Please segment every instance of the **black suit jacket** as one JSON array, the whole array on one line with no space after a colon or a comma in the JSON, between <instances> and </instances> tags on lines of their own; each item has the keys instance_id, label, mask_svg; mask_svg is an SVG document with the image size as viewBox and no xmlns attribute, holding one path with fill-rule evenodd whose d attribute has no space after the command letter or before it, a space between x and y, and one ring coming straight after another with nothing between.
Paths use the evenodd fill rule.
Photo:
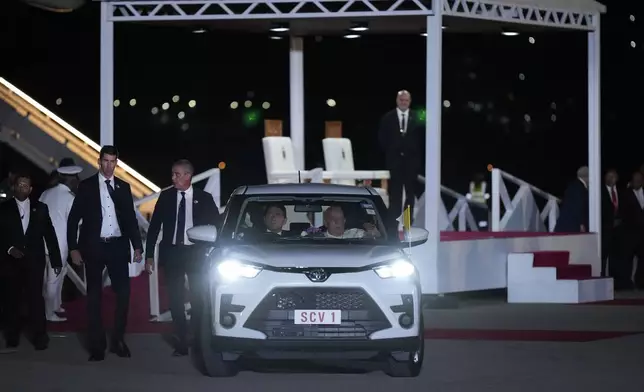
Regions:
<instances>
[{"instance_id":1,"label":"black suit jacket","mask_svg":"<svg viewBox=\"0 0 644 392\"><path fill-rule=\"evenodd\" d=\"M584 184L579 179L575 179L566 189L560 211L560 215L556 223L555 232L573 233L580 232L580 226L583 225L588 229L589 219L588 190Z\"/></svg>"},{"instance_id":2,"label":"black suit jacket","mask_svg":"<svg viewBox=\"0 0 644 392\"><path fill-rule=\"evenodd\" d=\"M404 156L407 165L412 165L416 169L420 166L421 160L422 125L416 119L414 113L411 109L407 111L407 130L404 136L400 131L400 123L398 117L397 110L395 109L386 113L381 119L378 134L378 138L380 147L385 154L386 166L388 170L394 170L399 168Z\"/></svg>"},{"instance_id":3,"label":"black suit jacket","mask_svg":"<svg viewBox=\"0 0 644 392\"><path fill-rule=\"evenodd\" d=\"M616 210L612 202L612 197L608 189L605 185L602 185L601 209L602 219L602 231L604 232L613 230L619 227L622 221L622 210L624 207L622 203L623 192L622 192L616 188L618 203L617 209Z\"/></svg>"},{"instance_id":4,"label":"black suit jacket","mask_svg":"<svg viewBox=\"0 0 644 392\"><path fill-rule=\"evenodd\" d=\"M47 205L36 200L30 200L30 212L29 223L26 234L23 230L19 209L15 199L11 199L0 204L0 260L14 260L7 252L11 247L15 247L24 253L27 260L35 266L44 268L45 262L45 242L49 251L51 268L62 268L58 242L54 228L51 221Z\"/></svg>"},{"instance_id":5,"label":"black suit jacket","mask_svg":"<svg viewBox=\"0 0 644 392\"><path fill-rule=\"evenodd\" d=\"M629 189L621 193L620 207L623 212L625 233L633 240L644 243L644 209L641 207L633 189Z\"/></svg>"},{"instance_id":6,"label":"black suit jacket","mask_svg":"<svg viewBox=\"0 0 644 392\"><path fill-rule=\"evenodd\" d=\"M178 206L177 197L178 192L176 188L172 188L162 191L157 201L151 220L147 235L146 248L146 258L150 258L154 256L154 250L162 225L163 227L163 234L160 246L161 258L160 263L163 264L163 249L173 244ZM193 187L193 199L192 210L193 226L212 225L219 227L220 219L219 210L211 194L203 190L199 189Z\"/></svg>"},{"instance_id":7,"label":"black suit jacket","mask_svg":"<svg viewBox=\"0 0 644 392\"><path fill-rule=\"evenodd\" d=\"M67 235L69 250L78 250L82 252L91 252L97 249L99 243L103 218L98 175L98 173L82 181L79 185L78 190L68 217ZM135 250L142 250L142 244L141 237L134 207L134 202L129 184L114 176L114 195L113 199L116 209L117 218L122 236L128 239ZM82 224L78 234L78 227L81 220Z\"/></svg>"}]
</instances>

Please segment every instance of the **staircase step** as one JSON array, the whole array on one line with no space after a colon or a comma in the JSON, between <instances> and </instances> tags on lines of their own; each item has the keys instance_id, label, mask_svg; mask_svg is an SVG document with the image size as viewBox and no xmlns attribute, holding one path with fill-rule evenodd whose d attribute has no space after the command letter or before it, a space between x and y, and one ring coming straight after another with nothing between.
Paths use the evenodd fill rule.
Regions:
<instances>
[{"instance_id":1,"label":"staircase step","mask_svg":"<svg viewBox=\"0 0 644 392\"><path fill-rule=\"evenodd\" d=\"M564 267L568 266L569 262L570 255L568 251L539 251L533 253L534 257L533 266L536 267Z\"/></svg>"},{"instance_id":2,"label":"staircase step","mask_svg":"<svg viewBox=\"0 0 644 392\"><path fill-rule=\"evenodd\" d=\"M549 283L541 282L536 284L510 285L508 288L508 303L556 303L565 304L582 303L613 300L613 282L612 278L592 278L594 279L572 280L557 280Z\"/></svg>"},{"instance_id":3,"label":"staircase step","mask_svg":"<svg viewBox=\"0 0 644 392\"><path fill-rule=\"evenodd\" d=\"M556 267L557 275L557 280L582 280L592 278L592 266L585 264L573 264L563 267Z\"/></svg>"}]
</instances>

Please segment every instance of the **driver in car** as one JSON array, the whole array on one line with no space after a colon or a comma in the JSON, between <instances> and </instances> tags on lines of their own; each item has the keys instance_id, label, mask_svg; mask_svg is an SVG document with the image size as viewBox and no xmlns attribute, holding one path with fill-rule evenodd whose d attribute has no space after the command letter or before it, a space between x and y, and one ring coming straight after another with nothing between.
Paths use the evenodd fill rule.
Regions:
<instances>
[{"instance_id":1,"label":"driver in car","mask_svg":"<svg viewBox=\"0 0 644 392\"><path fill-rule=\"evenodd\" d=\"M324 232L313 233L313 235L326 237L327 238L346 239L363 238L368 236L373 237L380 237L380 233L374 224L368 223L364 223L364 229L357 228L345 229L346 220L342 208L339 206L330 206L324 211L323 215L324 225L326 229ZM300 235L305 236L312 234L305 231Z\"/></svg>"},{"instance_id":2,"label":"driver in car","mask_svg":"<svg viewBox=\"0 0 644 392\"><path fill-rule=\"evenodd\" d=\"M285 206L280 204L270 204L265 208L264 215L264 225L266 229L264 233L268 235L285 236L291 236L295 234L288 230L282 230L285 224L287 219L286 210Z\"/></svg>"}]
</instances>

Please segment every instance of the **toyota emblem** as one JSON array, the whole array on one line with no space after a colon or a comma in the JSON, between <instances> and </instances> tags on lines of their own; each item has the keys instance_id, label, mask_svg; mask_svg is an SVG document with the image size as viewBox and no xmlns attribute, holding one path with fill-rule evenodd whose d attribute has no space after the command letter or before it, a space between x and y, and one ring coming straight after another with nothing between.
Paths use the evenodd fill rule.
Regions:
<instances>
[{"instance_id":1,"label":"toyota emblem","mask_svg":"<svg viewBox=\"0 0 644 392\"><path fill-rule=\"evenodd\" d=\"M323 282L327 280L329 276L329 274L323 269L314 269L305 273L308 278L313 282Z\"/></svg>"}]
</instances>

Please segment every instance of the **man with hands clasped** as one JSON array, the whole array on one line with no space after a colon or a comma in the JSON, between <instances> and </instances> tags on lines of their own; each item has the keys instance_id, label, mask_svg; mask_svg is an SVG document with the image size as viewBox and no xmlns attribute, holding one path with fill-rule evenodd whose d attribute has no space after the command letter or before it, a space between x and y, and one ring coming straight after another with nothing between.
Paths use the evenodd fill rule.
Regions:
<instances>
[{"instance_id":1,"label":"man with hands clasped","mask_svg":"<svg viewBox=\"0 0 644 392\"><path fill-rule=\"evenodd\" d=\"M72 261L77 266L84 264L86 273L88 317L88 346L90 354L89 361L100 361L104 360L107 343L101 316L101 303L103 288L103 269L107 268L116 300L115 323L110 343L110 351L121 357L129 358L131 354L124 340L128 312L130 292L129 269L131 243L134 250L134 262L142 262L142 243L134 206L133 198L129 184L114 176L118 158L118 150L113 146L104 146L99 153L99 172L80 183L77 194L69 214L67 230L67 240ZM82 219L80 231L77 229Z\"/></svg>"},{"instance_id":2,"label":"man with hands clasped","mask_svg":"<svg viewBox=\"0 0 644 392\"><path fill-rule=\"evenodd\" d=\"M60 275L62 264L57 238L46 204L29 198L32 191L32 180L28 174L17 173L12 184L13 198L0 205L0 272L3 278L0 287L2 291L0 300L4 302L3 308L6 313L7 323L5 330L6 349L12 350L18 348L21 332L21 309L24 303L28 311L28 328L32 335L32 341L36 350L44 350L48 347L49 339L46 332L45 303L42 292L46 259L45 243L49 250L51 267L56 275Z\"/></svg>"}]
</instances>

